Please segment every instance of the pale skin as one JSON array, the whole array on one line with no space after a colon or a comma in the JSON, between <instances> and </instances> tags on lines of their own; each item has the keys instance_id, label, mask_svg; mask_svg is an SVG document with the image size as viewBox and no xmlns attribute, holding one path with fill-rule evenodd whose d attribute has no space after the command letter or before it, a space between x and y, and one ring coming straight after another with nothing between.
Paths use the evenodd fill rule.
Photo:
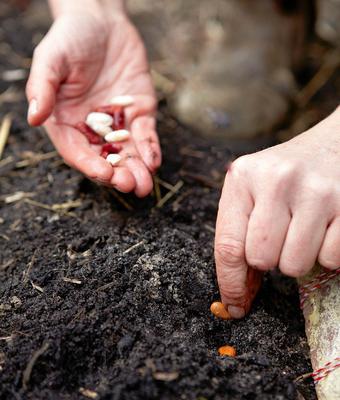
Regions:
<instances>
[{"instance_id":1,"label":"pale skin","mask_svg":"<svg viewBox=\"0 0 340 400\"><path fill-rule=\"evenodd\" d=\"M27 88L27 96L29 103L28 122L32 125L44 125L55 147L67 163L98 183L143 197L150 193L153 187L152 175L161 164L161 153L155 127L156 96L152 85L144 46L137 32L125 14L123 0L49 0L55 21L49 32L36 49ZM231 166L226 176L217 219L215 243L216 268L222 301L233 318L242 318L249 310L261 282L262 273L278 266L284 274L295 277L305 275L318 259L325 268L334 269L340 267L340 107L334 113L314 127L286 143L237 159ZM124 146L121 165L113 167L99 155L99 146L89 145L84 136L71 126L84 119L93 107L107 104L113 95L135 95L136 103L126 109L131 138Z\"/></svg>"}]
</instances>

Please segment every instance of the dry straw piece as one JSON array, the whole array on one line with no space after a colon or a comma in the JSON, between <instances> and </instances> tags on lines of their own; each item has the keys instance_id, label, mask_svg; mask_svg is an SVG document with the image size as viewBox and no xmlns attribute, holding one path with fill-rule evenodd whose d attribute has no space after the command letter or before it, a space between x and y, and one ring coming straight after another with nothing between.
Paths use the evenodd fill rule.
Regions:
<instances>
[{"instance_id":1,"label":"dry straw piece","mask_svg":"<svg viewBox=\"0 0 340 400\"><path fill-rule=\"evenodd\" d=\"M11 116L12 115L9 114L5 115L2 121L0 129L0 160L1 158L3 153L9 134L11 126L12 120Z\"/></svg>"}]
</instances>

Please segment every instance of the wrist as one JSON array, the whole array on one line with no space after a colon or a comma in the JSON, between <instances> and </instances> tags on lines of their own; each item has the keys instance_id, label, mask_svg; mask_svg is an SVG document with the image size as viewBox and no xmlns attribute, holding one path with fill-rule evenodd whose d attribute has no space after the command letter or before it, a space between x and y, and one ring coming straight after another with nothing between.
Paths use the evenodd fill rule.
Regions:
<instances>
[{"instance_id":1,"label":"wrist","mask_svg":"<svg viewBox=\"0 0 340 400\"><path fill-rule=\"evenodd\" d=\"M109 20L125 16L125 4L124 0L53 0L49 0L50 8L54 19L58 18L62 16L75 16L83 14L89 14L101 20Z\"/></svg>"}]
</instances>

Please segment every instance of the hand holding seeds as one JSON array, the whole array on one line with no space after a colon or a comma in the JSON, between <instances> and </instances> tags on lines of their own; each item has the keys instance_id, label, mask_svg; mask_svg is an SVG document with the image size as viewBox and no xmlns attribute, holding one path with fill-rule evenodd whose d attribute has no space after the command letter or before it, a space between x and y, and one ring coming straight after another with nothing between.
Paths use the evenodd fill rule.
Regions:
<instances>
[{"instance_id":1,"label":"hand holding seeds","mask_svg":"<svg viewBox=\"0 0 340 400\"><path fill-rule=\"evenodd\" d=\"M340 267L340 154L339 150L340 137L339 132L340 106L336 111L319 124L288 142L236 160L231 166L227 174L220 204L216 228L215 251L217 272L222 300L232 318L242 318L249 310L253 299L260 285L262 272L273 269L278 266L284 274L294 277L303 276L311 270L317 260L326 268L334 270Z\"/></svg>"},{"instance_id":2,"label":"hand holding seeds","mask_svg":"<svg viewBox=\"0 0 340 400\"><path fill-rule=\"evenodd\" d=\"M86 8L79 15L60 12L49 32L35 50L30 76L27 85L27 95L29 103L28 121L32 125L44 125L53 143L67 164L79 170L93 180L124 192L133 192L140 197L148 195L152 189L152 175L161 163L161 154L155 124L156 99L149 74L144 47L136 31L121 9L118 18L108 20L109 13L103 5L102 18L95 18Z\"/></svg>"}]
</instances>

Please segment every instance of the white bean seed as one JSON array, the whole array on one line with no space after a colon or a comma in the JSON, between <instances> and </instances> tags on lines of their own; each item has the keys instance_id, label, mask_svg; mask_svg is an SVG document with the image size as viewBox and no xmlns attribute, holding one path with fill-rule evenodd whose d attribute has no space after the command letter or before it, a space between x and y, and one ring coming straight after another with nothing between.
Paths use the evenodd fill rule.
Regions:
<instances>
[{"instance_id":1,"label":"white bean seed","mask_svg":"<svg viewBox=\"0 0 340 400\"><path fill-rule=\"evenodd\" d=\"M106 159L112 166L118 165L117 164L121 161L122 157L118 154L109 154Z\"/></svg>"},{"instance_id":2,"label":"white bean seed","mask_svg":"<svg viewBox=\"0 0 340 400\"><path fill-rule=\"evenodd\" d=\"M111 99L110 104L118 106L122 106L124 107L132 105L135 101L133 96L129 95L119 95L121 96L116 96Z\"/></svg>"},{"instance_id":3,"label":"white bean seed","mask_svg":"<svg viewBox=\"0 0 340 400\"><path fill-rule=\"evenodd\" d=\"M91 129L101 136L104 137L111 132L112 132L112 128L103 124L99 123L94 123L90 125L89 125Z\"/></svg>"},{"instance_id":4,"label":"white bean seed","mask_svg":"<svg viewBox=\"0 0 340 400\"><path fill-rule=\"evenodd\" d=\"M124 129L120 130L112 131L106 135L105 136L105 140L108 142L118 142L127 140L130 136L130 132L127 130Z\"/></svg>"},{"instance_id":5,"label":"white bean seed","mask_svg":"<svg viewBox=\"0 0 340 400\"><path fill-rule=\"evenodd\" d=\"M107 126L111 126L113 123L113 118L108 114L97 112L93 112L89 113L86 120L86 124L92 127L92 125L97 124L101 124Z\"/></svg>"}]
</instances>

